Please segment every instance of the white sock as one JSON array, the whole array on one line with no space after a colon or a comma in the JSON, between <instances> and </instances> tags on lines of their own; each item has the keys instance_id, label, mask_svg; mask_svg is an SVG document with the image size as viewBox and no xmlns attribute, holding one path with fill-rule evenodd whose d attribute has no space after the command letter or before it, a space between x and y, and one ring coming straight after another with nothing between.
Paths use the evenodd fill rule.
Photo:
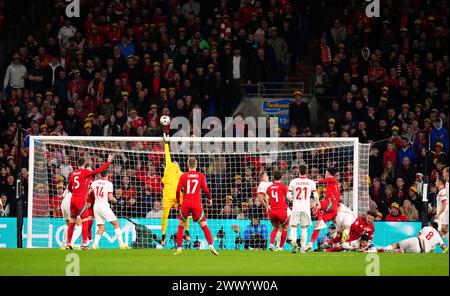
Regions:
<instances>
[{"instance_id":1,"label":"white sock","mask_svg":"<svg viewBox=\"0 0 450 296\"><path fill-rule=\"evenodd\" d=\"M71 245L75 244L75 243L80 235L81 235L82 230L82 226L76 225L75 226L71 242Z\"/></svg>"},{"instance_id":2,"label":"white sock","mask_svg":"<svg viewBox=\"0 0 450 296\"><path fill-rule=\"evenodd\" d=\"M278 230L276 237L277 244L277 248L281 247L280 246L281 238L281 231Z\"/></svg>"},{"instance_id":3,"label":"white sock","mask_svg":"<svg viewBox=\"0 0 450 296\"><path fill-rule=\"evenodd\" d=\"M67 237L68 227L65 227L63 231L62 244L63 245L67 244Z\"/></svg>"},{"instance_id":4,"label":"white sock","mask_svg":"<svg viewBox=\"0 0 450 296\"><path fill-rule=\"evenodd\" d=\"M295 244L297 241L297 227L290 227L290 238L293 244Z\"/></svg>"},{"instance_id":5,"label":"white sock","mask_svg":"<svg viewBox=\"0 0 450 296\"><path fill-rule=\"evenodd\" d=\"M385 249L385 251L391 251L393 249L392 245L388 245Z\"/></svg>"},{"instance_id":6,"label":"white sock","mask_svg":"<svg viewBox=\"0 0 450 296\"><path fill-rule=\"evenodd\" d=\"M94 246L98 246L100 240L102 235L96 234L94 240L93 244Z\"/></svg>"},{"instance_id":7,"label":"white sock","mask_svg":"<svg viewBox=\"0 0 450 296\"><path fill-rule=\"evenodd\" d=\"M305 227L306 228L301 228L301 237L300 235L301 245L302 247L306 247L307 237L307 228Z\"/></svg>"},{"instance_id":8,"label":"white sock","mask_svg":"<svg viewBox=\"0 0 450 296\"><path fill-rule=\"evenodd\" d=\"M121 245L125 244L123 243L122 234L120 227L116 228L115 229L115 233L117 238L120 245Z\"/></svg>"},{"instance_id":9,"label":"white sock","mask_svg":"<svg viewBox=\"0 0 450 296\"><path fill-rule=\"evenodd\" d=\"M449 233L447 232L444 236L444 238L446 242L447 245L449 245Z\"/></svg>"}]
</instances>

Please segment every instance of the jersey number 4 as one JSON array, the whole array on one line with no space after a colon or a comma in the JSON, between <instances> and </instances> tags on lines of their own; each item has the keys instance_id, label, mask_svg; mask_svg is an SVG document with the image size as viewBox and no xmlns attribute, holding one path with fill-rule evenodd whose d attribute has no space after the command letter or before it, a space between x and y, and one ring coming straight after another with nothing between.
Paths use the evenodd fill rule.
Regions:
<instances>
[{"instance_id":1,"label":"jersey number 4","mask_svg":"<svg viewBox=\"0 0 450 296\"><path fill-rule=\"evenodd\" d=\"M270 196L276 200L276 203L278 203L278 192L276 190L272 190Z\"/></svg>"}]
</instances>

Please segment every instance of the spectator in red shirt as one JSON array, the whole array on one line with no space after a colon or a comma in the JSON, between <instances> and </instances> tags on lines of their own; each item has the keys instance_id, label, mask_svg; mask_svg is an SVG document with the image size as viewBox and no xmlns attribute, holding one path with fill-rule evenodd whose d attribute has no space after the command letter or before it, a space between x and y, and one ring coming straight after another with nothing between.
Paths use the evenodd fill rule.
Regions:
<instances>
[{"instance_id":1,"label":"spectator in red shirt","mask_svg":"<svg viewBox=\"0 0 450 296\"><path fill-rule=\"evenodd\" d=\"M400 207L398 203L394 202L393 202L390 207L390 212L386 217L385 221L394 222L403 222L408 221L408 219L405 215L400 212Z\"/></svg>"},{"instance_id":2,"label":"spectator in red shirt","mask_svg":"<svg viewBox=\"0 0 450 296\"><path fill-rule=\"evenodd\" d=\"M395 168L397 164L397 151L395 147L394 146L393 142L389 142L388 141L386 150L383 155L383 165L386 167L388 161L390 160Z\"/></svg>"}]
</instances>

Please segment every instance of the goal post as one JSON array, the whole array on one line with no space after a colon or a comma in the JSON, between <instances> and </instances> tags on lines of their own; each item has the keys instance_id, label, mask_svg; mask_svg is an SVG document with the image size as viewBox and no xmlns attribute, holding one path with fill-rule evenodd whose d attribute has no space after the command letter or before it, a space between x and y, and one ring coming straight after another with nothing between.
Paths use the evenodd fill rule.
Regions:
<instances>
[{"instance_id":1,"label":"goal post","mask_svg":"<svg viewBox=\"0 0 450 296\"><path fill-rule=\"evenodd\" d=\"M298 174L298 165L305 164L308 168L310 178L316 181L324 177L325 170L332 166L337 169L341 190L342 202L358 213L367 212L369 205L369 144L359 144L358 138L269 138L173 137L169 140L171 159L179 164L182 171L187 171L187 157L194 157L198 160L199 170L205 174L214 200L213 207L204 207L216 243L225 246L236 245L238 238L242 238L242 248L248 247L248 228L254 217L269 230L270 224L256 195L259 174L266 171L271 178L274 169L281 170L283 174L282 182L286 184ZM155 237L161 238L161 214L164 203L162 192L162 180L165 166L164 143L161 137L87 137L29 136L29 167L28 212L26 232L27 247L58 247L65 224L60 212L59 205L62 199L62 188L66 187L70 174L76 167L76 160L80 157L86 157L95 169L106 161L108 153L112 153L116 156L109 168L115 196L119 202L111 205L120 221L124 222L131 235L125 237L129 243L136 238L136 224L145 225ZM177 231L176 210L172 208L166 232L168 239ZM192 246L197 241L202 245L203 236L197 225L191 221L191 230ZM110 247L111 238L103 246ZM267 243L267 237L262 239L262 243ZM156 241L155 248L162 248ZM325 188L319 187L319 194ZM170 243L163 248L171 248Z\"/></svg>"}]
</instances>

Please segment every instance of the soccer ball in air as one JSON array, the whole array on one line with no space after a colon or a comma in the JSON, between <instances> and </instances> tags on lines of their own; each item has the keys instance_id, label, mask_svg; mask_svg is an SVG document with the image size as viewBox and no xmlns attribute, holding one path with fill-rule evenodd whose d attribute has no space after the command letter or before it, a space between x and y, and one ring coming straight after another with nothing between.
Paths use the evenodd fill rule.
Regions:
<instances>
[{"instance_id":1,"label":"soccer ball in air","mask_svg":"<svg viewBox=\"0 0 450 296\"><path fill-rule=\"evenodd\" d=\"M166 115L163 115L160 119L160 121L161 125L166 126L170 124L170 117Z\"/></svg>"}]
</instances>

